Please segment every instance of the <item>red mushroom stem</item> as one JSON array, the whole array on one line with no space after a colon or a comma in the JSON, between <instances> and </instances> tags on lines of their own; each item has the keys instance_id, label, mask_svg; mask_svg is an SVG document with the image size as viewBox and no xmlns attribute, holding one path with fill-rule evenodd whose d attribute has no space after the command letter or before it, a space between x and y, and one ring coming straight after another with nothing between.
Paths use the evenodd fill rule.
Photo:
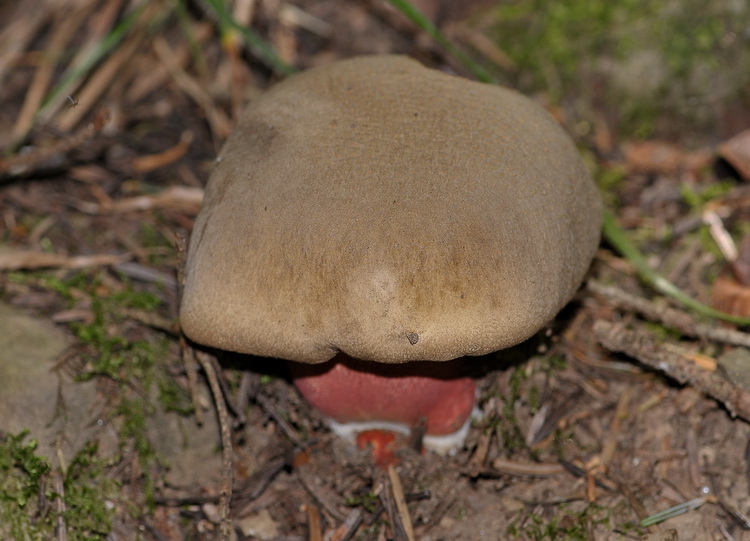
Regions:
<instances>
[{"instance_id":1,"label":"red mushroom stem","mask_svg":"<svg viewBox=\"0 0 750 541\"><path fill-rule=\"evenodd\" d=\"M476 387L473 379L460 376L461 360L438 363L434 362L415 362L403 364L386 364L358 361L341 353L329 362L317 365L291 363L293 381L307 401L327 416L340 423L367 422L395 423L413 428L424 422L427 435L440 436L453 434L462 428L471 415L476 399Z\"/></svg>"}]
</instances>

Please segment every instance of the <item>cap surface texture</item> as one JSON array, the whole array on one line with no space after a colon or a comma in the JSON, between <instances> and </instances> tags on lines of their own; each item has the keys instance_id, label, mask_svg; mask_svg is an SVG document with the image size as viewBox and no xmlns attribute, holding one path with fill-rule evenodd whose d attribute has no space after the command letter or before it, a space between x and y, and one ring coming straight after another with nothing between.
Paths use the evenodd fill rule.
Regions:
<instances>
[{"instance_id":1,"label":"cap surface texture","mask_svg":"<svg viewBox=\"0 0 750 541\"><path fill-rule=\"evenodd\" d=\"M602 201L572 141L545 110L516 92L447 75L400 56L371 56L338 62L289 77L253 101L241 115L212 172L189 247L181 315L182 330L194 341L222 349L311 363L326 362L340 351L359 359L393 363L421 360L444 360L493 352L523 341L552 319L578 288L598 244Z\"/></svg>"}]
</instances>

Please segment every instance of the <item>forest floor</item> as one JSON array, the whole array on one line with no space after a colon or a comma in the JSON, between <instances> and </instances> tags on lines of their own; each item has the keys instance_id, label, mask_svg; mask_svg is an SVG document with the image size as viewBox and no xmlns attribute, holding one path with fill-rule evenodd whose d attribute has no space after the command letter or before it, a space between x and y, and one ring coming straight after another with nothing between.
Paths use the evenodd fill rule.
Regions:
<instances>
[{"instance_id":1,"label":"forest floor","mask_svg":"<svg viewBox=\"0 0 750 541\"><path fill-rule=\"evenodd\" d=\"M474 423L464 448L453 456L419 453L402 444L395 469L375 467L370 454L334 437L319 414L303 402L278 361L231 354L195 355L178 331L179 271L212 163L244 103L288 74L286 66L299 70L359 54L401 53L437 69L471 78L469 69L391 6L377 0L252 0L220 1L32 0L0 4L0 480L0 536L4 539L87 539L172 541L220 536L227 474L233 477L228 510L232 539L318 540L599 539L701 540L750 539L750 336L743 327L706 319L663 297L640 279L633 264L603 239L585 284L571 303L540 335L510 351L475 359L482 417ZM651 267L694 299L739 316L750 317L750 134L750 15L750 8L732 2L684 2L677 8L636 0L623 7L587 1L575 7L552 1L517 1L415 2L444 33L499 82L518 88L544 105L573 136L616 219ZM215 373L230 411L218 417L209 375ZM219 417L231 432L231 471L223 461ZM255 33L242 33L231 20Z\"/></svg>"}]
</instances>

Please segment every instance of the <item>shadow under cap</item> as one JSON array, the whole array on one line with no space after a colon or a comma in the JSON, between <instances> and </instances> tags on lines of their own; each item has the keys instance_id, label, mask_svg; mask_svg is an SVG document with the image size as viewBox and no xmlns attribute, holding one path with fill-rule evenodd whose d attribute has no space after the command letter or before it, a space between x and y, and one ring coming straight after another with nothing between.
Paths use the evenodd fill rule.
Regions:
<instances>
[{"instance_id":1,"label":"shadow under cap","mask_svg":"<svg viewBox=\"0 0 750 541\"><path fill-rule=\"evenodd\" d=\"M194 341L219 348L310 363L326 362L340 351L356 358L392 363L420 360L441 361L500 350L525 340L552 319L578 288L598 244L601 219L600 196L571 140L544 109L514 91L446 75L400 56L370 56L339 62L290 77L252 102L242 114L211 176L190 243L181 313L182 330Z\"/></svg>"}]
</instances>

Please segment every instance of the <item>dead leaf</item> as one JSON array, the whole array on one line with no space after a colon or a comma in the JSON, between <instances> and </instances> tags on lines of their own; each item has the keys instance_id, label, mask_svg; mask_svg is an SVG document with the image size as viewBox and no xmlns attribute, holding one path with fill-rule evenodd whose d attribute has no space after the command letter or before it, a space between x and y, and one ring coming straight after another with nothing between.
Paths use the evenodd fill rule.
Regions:
<instances>
[{"instance_id":1,"label":"dead leaf","mask_svg":"<svg viewBox=\"0 0 750 541\"><path fill-rule=\"evenodd\" d=\"M713 285L712 298L712 304L716 309L730 314L735 316L744 317L750 316L750 287L740 284L735 278L728 274L721 274L715 281Z\"/></svg>"},{"instance_id":2,"label":"dead leaf","mask_svg":"<svg viewBox=\"0 0 750 541\"><path fill-rule=\"evenodd\" d=\"M656 174L671 174L681 171L694 172L711 163L714 154L707 150L700 150L689 152L685 152L675 145L664 141L645 141L641 142L624 143L622 150L629 170L636 172Z\"/></svg>"}]
</instances>

